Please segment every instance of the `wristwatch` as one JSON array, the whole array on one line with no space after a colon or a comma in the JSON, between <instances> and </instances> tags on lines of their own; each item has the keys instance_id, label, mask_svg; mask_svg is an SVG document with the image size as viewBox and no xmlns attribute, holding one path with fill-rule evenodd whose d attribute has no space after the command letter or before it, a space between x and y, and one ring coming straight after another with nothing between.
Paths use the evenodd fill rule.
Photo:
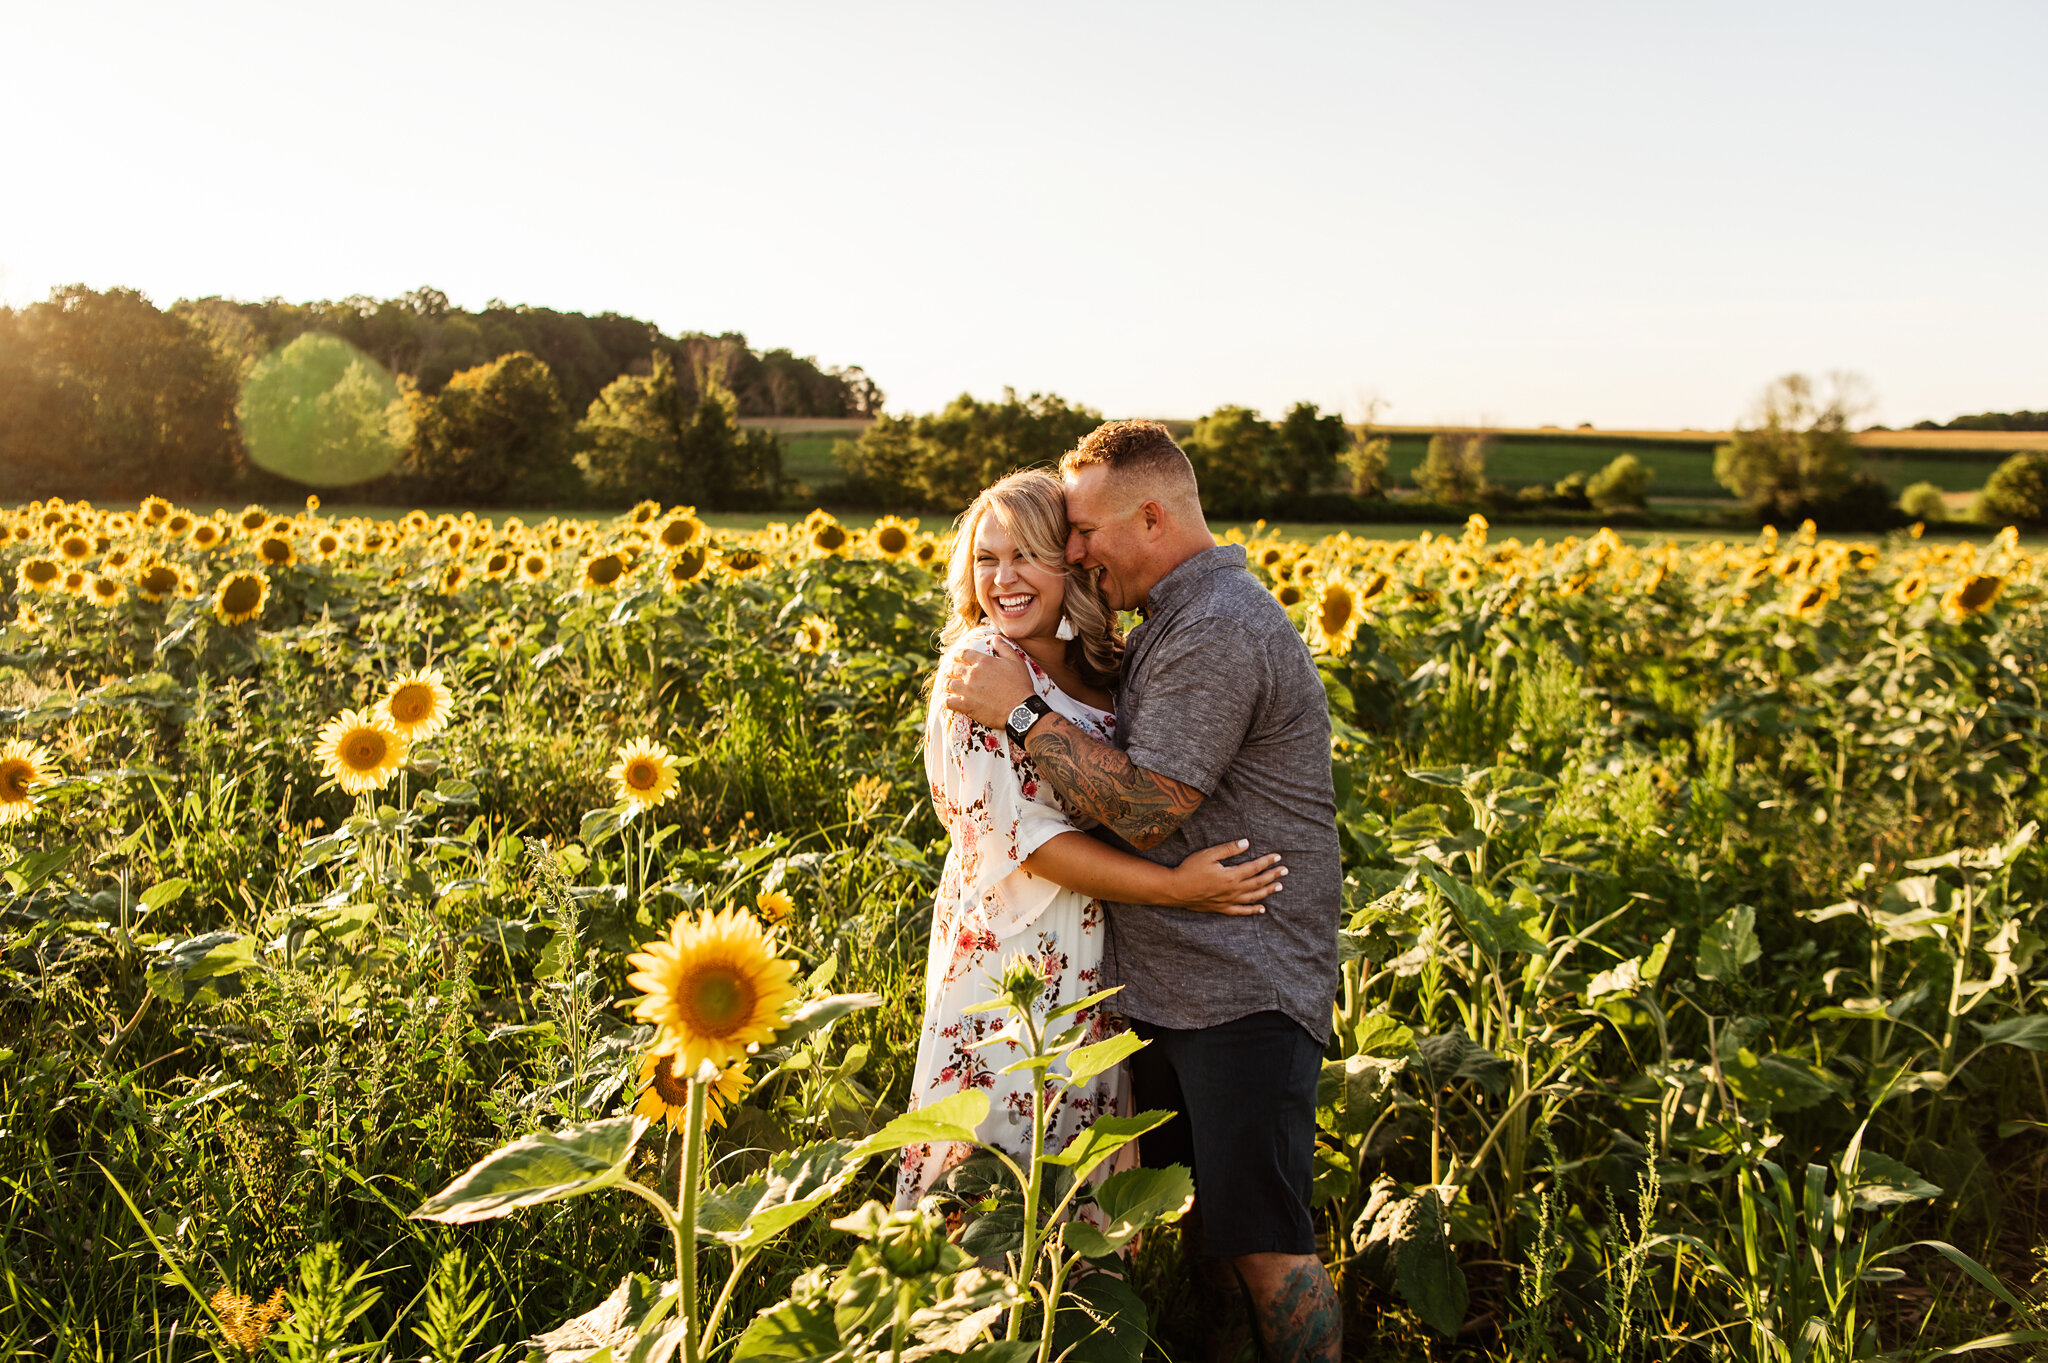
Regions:
<instances>
[{"instance_id":1,"label":"wristwatch","mask_svg":"<svg viewBox=\"0 0 2048 1363\"><path fill-rule=\"evenodd\" d=\"M1038 720L1054 712L1040 696L1034 694L1027 697L1011 711L1006 720L1005 726L1013 738L1022 741Z\"/></svg>"}]
</instances>

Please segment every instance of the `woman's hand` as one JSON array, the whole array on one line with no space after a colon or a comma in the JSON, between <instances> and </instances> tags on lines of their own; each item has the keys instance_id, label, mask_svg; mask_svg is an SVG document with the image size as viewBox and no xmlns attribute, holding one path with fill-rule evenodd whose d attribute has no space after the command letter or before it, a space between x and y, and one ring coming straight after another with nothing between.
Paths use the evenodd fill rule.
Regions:
<instances>
[{"instance_id":1,"label":"woman's hand","mask_svg":"<svg viewBox=\"0 0 2048 1363\"><path fill-rule=\"evenodd\" d=\"M1250 844L1242 839L1210 847L1188 855L1170 874L1172 886L1172 905L1192 911L1241 916L1264 913L1263 899L1281 889L1281 880L1287 873L1278 853L1254 858L1236 865L1224 865L1225 858L1241 855Z\"/></svg>"}]
</instances>

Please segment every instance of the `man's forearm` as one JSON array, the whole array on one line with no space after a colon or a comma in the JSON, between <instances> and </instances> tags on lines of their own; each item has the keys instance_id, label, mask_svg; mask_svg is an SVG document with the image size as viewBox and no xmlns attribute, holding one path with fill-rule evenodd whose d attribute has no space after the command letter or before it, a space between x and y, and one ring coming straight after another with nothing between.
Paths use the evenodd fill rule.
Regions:
<instances>
[{"instance_id":1,"label":"man's forearm","mask_svg":"<svg viewBox=\"0 0 2048 1363\"><path fill-rule=\"evenodd\" d=\"M1202 800L1201 792L1135 765L1122 750L1087 736L1065 718L1056 714L1043 717L1031 729L1024 746L1043 776L1053 784L1068 812L1096 819L1138 849L1154 847L1175 831Z\"/></svg>"}]
</instances>

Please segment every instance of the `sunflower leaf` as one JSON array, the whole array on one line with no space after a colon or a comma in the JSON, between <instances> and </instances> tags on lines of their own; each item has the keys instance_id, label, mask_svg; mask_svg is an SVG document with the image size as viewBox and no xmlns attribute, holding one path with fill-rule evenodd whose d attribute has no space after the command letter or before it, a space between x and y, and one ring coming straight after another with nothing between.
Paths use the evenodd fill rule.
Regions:
<instances>
[{"instance_id":1,"label":"sunflower leaf","mask_svg":"<svg viewBox=\"0 0 2048 1363\"><path fill-rule=\"evenodd\" d=\"M732 1187L709 1190L704 1196L698 1219L698 1236L719 1241L742 1251L758 1248L807 1216L840 1191L865 1160L860 1147L850 1142L836 1141L809 1146L773 1157L767 1171Z\"/></svg>"},{"instance_id":2,"label":"sunflower leaf","mask_svg":"<svg viewBox=\"0 0 2048 1363\"><path fill-rule=\"evenodd\" d=\"M622 1181L635 1146L648 1125L647 1118L634 1115L567 1127L558 1133L533 1133L484 1157L413 1213L412 1218L460 1225L500 1217L520 1208L560 1200L600 1190Z\"/></svg>"},{"instance_id":3,"label":"sunflower leaf","mask_svg":"<svg viewBox=\"0 0 2048 1363\"><path fill-rule=\"evenodd\" d=\"M988 1095L977 1090L955 1094L899 1116L860 1144L857 1151L861 1158L911 1145L939 1142L977 1142L976 1129L987 1119L990 1103Z\"/></svg>"},{"instance_id":4,"label":"sunflower leaf","mask_svg":"<svg viewBox=\"0 0 2048 1363\"><path fill-rule=\"evenodd\" d=\"M1169 1111L1148 1111L1129 1117L1105 1116L1084 1129L1058 1153L1044 1156L1044 1163L1070 1166L1075 1181L1083 1181L1100 1164L1133 1140L1170 1120L1174 1114Z\"/></svg>"},{"instance_id":5,"label":"sunflower leaf","mask_svg":"<svg viewBox=\"0 0 2048 1363\"><path fill-rule=\"evenodd\" d=\"M832 995L806 1002L792 1012L789 1023L777 1034L776 1045L788 1045L855 1011L878 1006L883 1002L882 995L874 993Z\"/></svg>"}]
</instances>

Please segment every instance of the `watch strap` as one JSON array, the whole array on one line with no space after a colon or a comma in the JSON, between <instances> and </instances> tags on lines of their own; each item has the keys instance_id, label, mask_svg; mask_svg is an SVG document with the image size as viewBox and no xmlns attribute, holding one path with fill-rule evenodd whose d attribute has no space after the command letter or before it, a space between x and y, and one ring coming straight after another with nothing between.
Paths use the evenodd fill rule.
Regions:
<instances>
[{"instance_id":1,"label":"watch strap","mask_svg":"<svg viewBox=\"0 0 2048 1363\"><path fill-rule=\"evenodd\" d=\"M1017 708L1030 710L1031 720L1020 730L1015 727L1015 709L1006 723L1014 737L1023 739L1035 724L1054 711L1041 696L1034 694L1025 698Z\"/></svg>"}]
</instances>

